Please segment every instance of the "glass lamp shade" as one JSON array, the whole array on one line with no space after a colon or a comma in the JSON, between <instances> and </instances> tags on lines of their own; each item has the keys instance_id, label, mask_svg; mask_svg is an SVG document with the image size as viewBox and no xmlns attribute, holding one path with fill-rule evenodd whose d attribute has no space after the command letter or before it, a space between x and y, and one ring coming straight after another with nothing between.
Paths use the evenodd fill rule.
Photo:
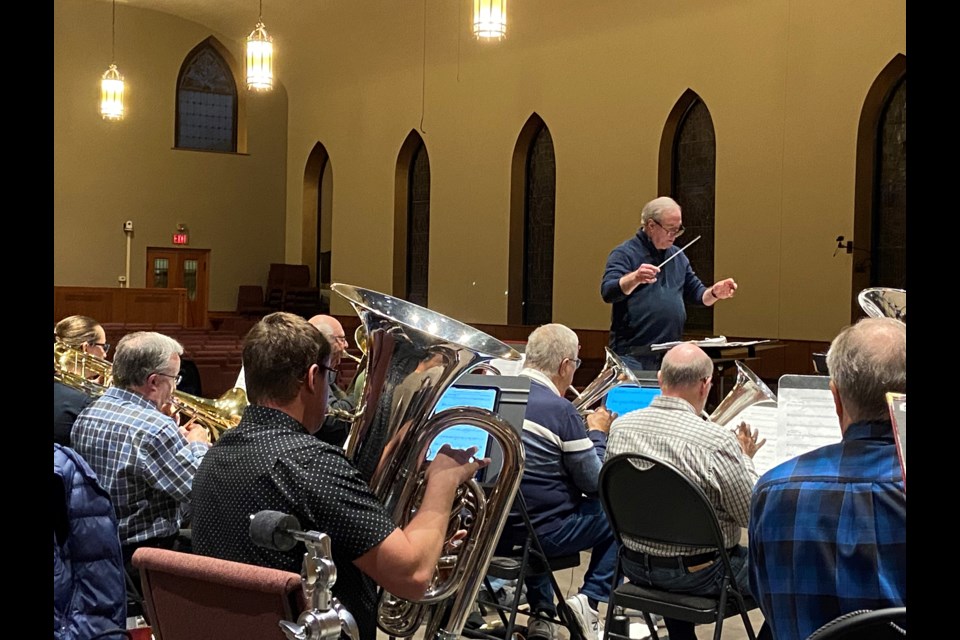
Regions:
<instances>
[{"instance_id":1,"label":"glass lamp shade","mask_svg":"<svg viewBox=\"0 0 960 640\"><path fill-rule=\"evenodd\" d=\"M474 35L479 39L502 39L506 32L506 8L507 0L474 0L473 27Z\"/></svg>"},{"instance_id":2,"label":"glass lamp shade","mask_svg":"<svg viewBox=\"0 0 960 640\"><path fill-rule=\"evenodd\" d=\"M273 89L273 49L272 38L267 34L262 22L258 22L256 27L247 38L246 51L246 80L248 89L259 91L267 91Z\"/></svg>"},{"instance_id":3,"label":"glass lamp shade","mask_svg":"<svg viewBox=\"0 0 960 640\"><path fill-rule=\"evenodd\" d=\"M123 97L124 93L124 81L115 64L111 64L109 68L103 75L101 81L101 90L100 111L103 119L112 121L121 120L124 115Z\"/></svg>"}]
</instances>

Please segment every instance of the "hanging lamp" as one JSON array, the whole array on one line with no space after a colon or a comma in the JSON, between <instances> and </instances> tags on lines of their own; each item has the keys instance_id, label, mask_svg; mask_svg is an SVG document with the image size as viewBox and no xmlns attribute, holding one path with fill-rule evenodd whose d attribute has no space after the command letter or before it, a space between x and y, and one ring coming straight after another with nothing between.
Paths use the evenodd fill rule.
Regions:
<instances>
[{"instance_id":1,"label":"hanging lamp","mask_svg":"<svg viewBox=\"0 0 960 640\"><path fill-rule=\"evenodd\" d=\"M112 17L112 61L108 69L101 78L100 112L103 119L111 121L123 120L124 112L123 98L124 94L124 84L123 77L119 72L115 63L115 35L116 13L116 0L113 0Z\"/></svg>"},{"instance_id":2,"label":"hanging lamp","mask_svg":"<svg viewBox=\"0 0 960 640\"><path fill-rule=\"evenodd\" d=\"M268 91L273 89L273 49L272 38L267 34L262 19L262 0L260 0L260 14L257 25L247 38L246 45L246 80L248 89L256 91Z\"/></svg>"},{"instance_id":3,"label":"hanging lamp","mask_svg":"<svg viewBox=\"0 0 960 640\"><path fill-rule=\"evenodd\" d=\"M476 39L501 39L505 37L506 31L506 8L507 0L474 0L473 25L473 31Z\"/></svg>"}]
</instances>

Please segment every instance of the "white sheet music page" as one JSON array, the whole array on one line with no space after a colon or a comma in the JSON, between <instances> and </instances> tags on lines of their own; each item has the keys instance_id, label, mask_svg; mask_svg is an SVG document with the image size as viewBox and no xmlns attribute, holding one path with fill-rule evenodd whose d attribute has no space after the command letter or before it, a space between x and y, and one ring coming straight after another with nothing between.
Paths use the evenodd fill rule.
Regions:
<instances>
[{"instance_id":1,"label":"white sheet music page","mask_svg":"<svg viewBox=\"0 0 960 640\"><path fill-rule=\"evenodd\" d=\"M833 398L828 386L829 380L826 376L810 376L791 375L782 377L778 389L778 457L783 461L828 444L840 442L841 434Z\"/></svg>"}]
</instances>

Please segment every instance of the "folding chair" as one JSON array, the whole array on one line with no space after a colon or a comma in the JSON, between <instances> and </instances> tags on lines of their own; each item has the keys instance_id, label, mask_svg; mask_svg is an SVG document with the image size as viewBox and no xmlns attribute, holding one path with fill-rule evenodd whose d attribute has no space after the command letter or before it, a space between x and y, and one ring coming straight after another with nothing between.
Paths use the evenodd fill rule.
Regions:
<instances>
[{"instance_id":1,"label":"folding chair","mask_svg":"<svg viewBox=\"0 0 960 640\"><path fill-rule=\"evenodd\" d=\"M626 637L610 631L615 609L619 607L641 611L654 640L658 638L650 613L695 624L715 623L714 639L719 640L724 619L739 612L749 639L756 640L747 612L759 606L752 598L739 592L715 510L701 489L672 465L643 454L627 453L612 457L604 463L600 476L600 498L619 547L612 592L607 611L606 628L610 637ZM716 549L717 561L723 563L724 573L718 597L707 597L676 593L629 582L616 586L623 575L623 555L631 553L622 540L626 537L674 545Z\"/></svg>"},{"instance_id":2,"label":"folding chair","mask_svg":"<svg viewBox=\"0 0 960 640\"><path fill-rule=\"evenodd\" d=\"M569 630L570 640L582 640L582 635L573 615L565 601L564 593L553 572L575 567L580 564L580 553L556 557L547 557L537 536L528 514L522 494L518 493L514 505L514 513L522 518L527 532L525 543L521 545L511 545L508 555L497 555L492 559L483 582L488 592L496 598L490 582L490 577L517 581L517 588L512 602L503 605L496 603L487 605L497 611L503 626L503 633L493 634L471 629L464 629L463 635L472 638L512 638L514 632L525 576L530 575L548 573L557 601L557 612L559 620L551 620L564 626ZM539 617L535 612L530 612L530 618Z\"/></svg>"},{"instance_id":3,"label":"folding chair","mask_svg":"<svg viewBox=\"0 0 960 640\"><path fill-rule=\"evenodd\" d=\"M895 640L906 637L906 607L892 607L876 610L859 610L842 615L822 626L809 636L806 640Z\"/></svg>"}]
</instances>

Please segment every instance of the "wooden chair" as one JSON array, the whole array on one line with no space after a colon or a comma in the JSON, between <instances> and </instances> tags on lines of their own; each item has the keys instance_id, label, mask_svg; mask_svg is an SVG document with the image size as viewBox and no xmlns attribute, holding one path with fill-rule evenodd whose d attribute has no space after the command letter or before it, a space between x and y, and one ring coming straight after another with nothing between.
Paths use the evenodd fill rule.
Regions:
<instances>
[{"instance_id":1,"label":"wooden chair","mask_svg":"<svg viewBox=\"0 0 960 640\"><path fill-rule=\"evenodd\" d=\"M304 607L300 575L290 572L162 549L143 547L134 552L132 563L140 572L147 613L156 640L231 640L247 638L286 640L279 624L281 620L295 621Z\"/></svg>"}]
</instances>

